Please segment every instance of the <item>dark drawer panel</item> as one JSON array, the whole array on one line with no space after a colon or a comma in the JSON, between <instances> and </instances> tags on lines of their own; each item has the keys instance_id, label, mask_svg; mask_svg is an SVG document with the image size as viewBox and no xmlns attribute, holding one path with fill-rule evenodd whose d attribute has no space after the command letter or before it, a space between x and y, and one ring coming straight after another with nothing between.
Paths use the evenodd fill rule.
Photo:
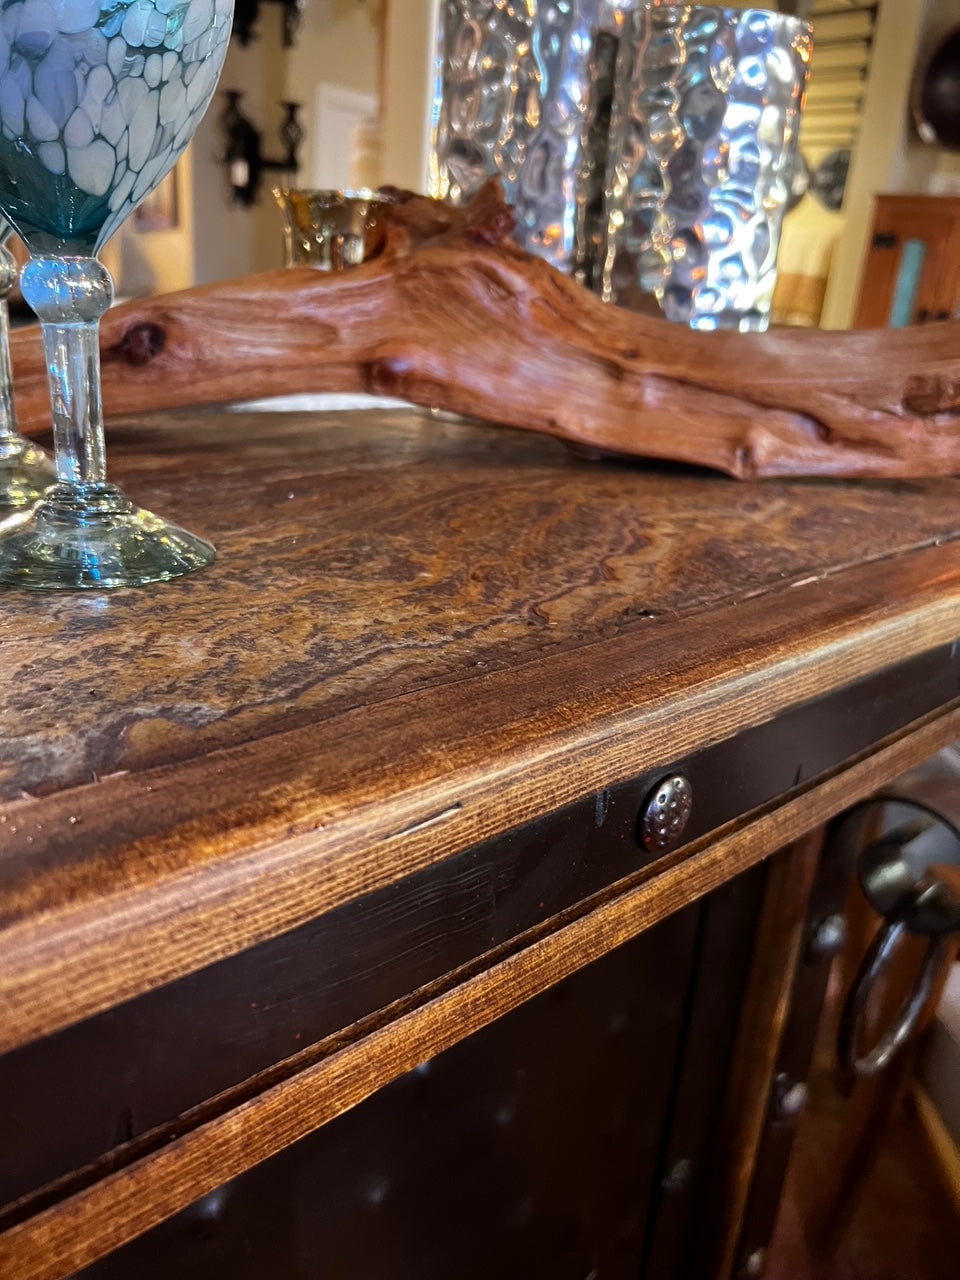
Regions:
<instances>
[{"instance_id":1,"label":"dark drawer panel","mask_svg":"<svg viewBox=\"0 0 960 1280\"><path fill-rule=\"evenodd\" d=\"M688 836L694 838L788 791L955 696L960 660L947 646L690 757L616 787L331 912L327 916L0 1059L0 1203L9 1203L143 1135L167 1125L193 1106L239 1084L279 1061L634 873L646 860L635 835L644 798L664 771L679 769L691 780L695 800ZM40 1147L32 1140L37 1113L57 1142Z\"/></svg>"},{"instance_id":2,"label":"dark drawer panel","mask_svg":"<svg viewBox=\"0 0 960 1280\"><path fill-rule=\"evenodd\" d=\"M699 904L678 914L396 1082L358 1107L86 1271L82 1280L224 1277L247 1280L449 1280L637 1280L649 1208L671 1110L669 1104L708 906ZM722 1003L732 1024L745 973L742 955L713 966L710 996ZM757 892L747 892L725 907L725 920L749 934L756 909ZM723 1081L726 1058L720 1053L704 1057L699 1067L705 1082Z\"/></svg>"}]
</instances>

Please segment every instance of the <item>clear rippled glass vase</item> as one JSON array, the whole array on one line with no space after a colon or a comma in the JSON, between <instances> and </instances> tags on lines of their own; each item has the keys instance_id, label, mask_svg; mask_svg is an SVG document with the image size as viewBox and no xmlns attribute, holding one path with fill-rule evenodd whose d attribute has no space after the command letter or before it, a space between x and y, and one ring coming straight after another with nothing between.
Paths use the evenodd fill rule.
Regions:
<instances>
[{"instance_id":1,"label":"clear rippled glass vase","mask_svg":"<svg viewBox=\"0 0 960 1280\"><path fill-rule=\"evenodd\" d=\"M626 14L637 7L637 0L525 0L523 4L502 0L441 0L432 124L431 195L458 203L472 196L489 176L499 175L518 218L514 238L524 247L589 285L606 233L602 222L608 129L618 49Z\"/></svg>"},{"instance_id":2,"label":"clear rippled glass vase","mask_svg":"<svg viewBox=\"0 0 960 1280\"><path fill-rule=\"evenodd\" d=\"M608 300L629 303L632 292L655 292L667 318L702 329L764 330L769 323L782 219L789 198L796 157L801 109L812 48L811 28L798 18L765 10L679 5L655 0L632 18L623 48L610 133L611 166L607 184L607 220L611 232L601 291Z\"/></svg>"},{"instance_id":3,"label":"clear rippled glass vase","mask_svg":"<svg viewBox=\"0 0 960 1280\"><path fill-rule=\"evenodd\" d=\"M24 239L32 255L21 276L22 295L40 318L50 376L57 482L35 506L0 523L0 582L31 587L99 588L138 585L179 576L211 562L215 552L207 542L132 504L106 477L98 340L98 322L112 300L112 281L96 255L111 234L163 178L186 147L213 94L227 50L233 0L4 0L0 14L0 209Z\"/></svg>"}]
</instances>

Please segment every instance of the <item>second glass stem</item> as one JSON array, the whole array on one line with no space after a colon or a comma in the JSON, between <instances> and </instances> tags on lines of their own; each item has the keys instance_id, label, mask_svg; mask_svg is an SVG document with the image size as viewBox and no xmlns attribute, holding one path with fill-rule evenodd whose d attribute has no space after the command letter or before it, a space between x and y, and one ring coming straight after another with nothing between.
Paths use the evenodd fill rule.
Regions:
<instances>
[{"instance_id":1,"label":"second glass stem","mask_svg":"<svg viewBox=\"0 0 960 1280\"><path fill-rule=\"evenodd\" d=\"M12 395L12 372L9 354L9 318L7 301L5 297L0 300L0 458L11 451L14 446L19 447L20 441L16 428Z\"/></svg>"},{"instance_id":2,"label":"second glass stem","mask_svg":"<svg viewBox=\"0 0 960 1280\"><path fill-rule=\"evenodd\" d=\"M0 244L0 458L8 456L23 444L17 432L12 392L12 372L9 345L9 311L7 299L15 284L17 277L17 263L4 244Z\"/></svg>"}]
</instances>

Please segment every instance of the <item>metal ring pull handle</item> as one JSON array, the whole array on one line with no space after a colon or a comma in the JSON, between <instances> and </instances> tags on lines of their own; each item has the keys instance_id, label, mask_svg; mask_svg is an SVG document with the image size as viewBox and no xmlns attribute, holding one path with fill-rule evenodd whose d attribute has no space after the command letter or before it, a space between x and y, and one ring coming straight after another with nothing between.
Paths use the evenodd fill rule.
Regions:
<instances>
[{"instance_id":1,"label":"metal ring pull handle","mask_svg":"<svg viewBox=\"0 0 960 1280\"><path fill-rule=\"evenodd\" d=\"M955 877L960 865L960 744L945 750L888 786L886 791L850 811L845 820L847 835L856 842L868 827L879 833L861 848L856 861L858 883L870 907L884 922L868 947L842 1009L837 1040L838 1059L843 1067L868 1077L880 1072L909 1040L927 1006L945 954L960 929L960 888ZM905 933L928 938L927 951L913 988L873 1047L862 1049L867 1032L865 1017L871 997L884 975Z\"/></svg>"},{"instance_id":2,"label":"metal ring pull handle","mask_svg":"<svg viewBox=\"0 0 960 1280\"><path fill-rule=\"evenodd\" d=\"M842 1065L862 1076L871 1076L880 1072L910 1037L928 1000L948 943L945 935L930 935L926 956L914 988L875 1045L866 1052L859 1052L861 1024L871 993L904 935L911 933L906 918L915 904L912 900L904 911L885 923L873 940L864 957L851 990L844 1004L838 1032L838 1055Z\"/></svg>"}]
</instances>

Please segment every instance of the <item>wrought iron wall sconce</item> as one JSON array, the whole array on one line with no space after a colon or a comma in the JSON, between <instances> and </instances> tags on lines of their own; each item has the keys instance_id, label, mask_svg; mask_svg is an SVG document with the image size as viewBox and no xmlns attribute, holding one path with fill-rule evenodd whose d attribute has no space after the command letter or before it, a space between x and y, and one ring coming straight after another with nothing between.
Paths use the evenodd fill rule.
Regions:
<instances>
[{"instance_id":1,"label":"wrought iron wall sconce","mask_svg":"<svg viewBox=\"0 0 960 1280\"><path fill-rule=\"evenodd\" d=\"M256 36L254 28L259 16L259 6L267 0L236 0L232 33L245 48ZM293 46L302 19L302 15L306 0L272 0L281 5L283 10L283 45L288 48Z\"/></svg>"},{"instance_id":2,"label":"wrought iron wall sconce","mask_svg":"<svg viewBox=\"0 0 960 1280\"><path fill-rule=\"evenodd\" d=\"M234 201L249 207L257 201L262 172L266 170L273 170L295 176L299 168L299 148L305 133L297 116L301 103L282 102L285 113L279 132L287 153L278 159L265 156L261 149L261 133L242 111L239 105L243 95L240 91L226 90L227 105L221 117L221 124L226 136L226 149L225 160Z\"/></svg>"}]
</instances>

